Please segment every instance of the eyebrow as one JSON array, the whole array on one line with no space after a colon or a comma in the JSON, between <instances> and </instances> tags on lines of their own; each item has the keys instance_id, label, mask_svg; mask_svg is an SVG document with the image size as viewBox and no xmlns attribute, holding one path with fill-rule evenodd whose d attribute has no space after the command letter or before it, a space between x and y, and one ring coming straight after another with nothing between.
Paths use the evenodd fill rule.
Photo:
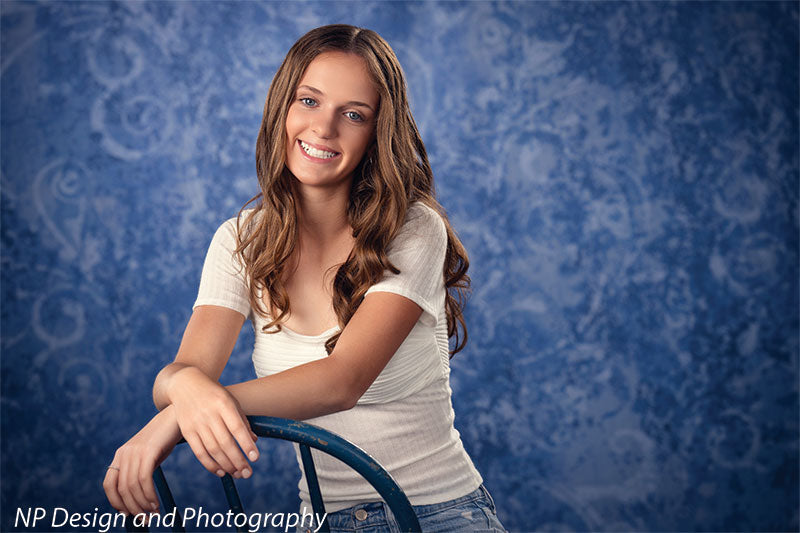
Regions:
<instances>
[{"instance_id":1,"label":"eyebrow","mask_svg":"<svg viewBox=\"0 0 800 533\"><path fill-rule=\"evenodd\" d=\"M374 109L366 103L358 101L350 101L345 104L347 106L353 106L364 107L368 109L374 113ZM324 93L318 89L307 85L303 85L298 87L298 91L301 89L306 89L314 93L319 95L324 96Z\"/></svg>"}]
</instances>

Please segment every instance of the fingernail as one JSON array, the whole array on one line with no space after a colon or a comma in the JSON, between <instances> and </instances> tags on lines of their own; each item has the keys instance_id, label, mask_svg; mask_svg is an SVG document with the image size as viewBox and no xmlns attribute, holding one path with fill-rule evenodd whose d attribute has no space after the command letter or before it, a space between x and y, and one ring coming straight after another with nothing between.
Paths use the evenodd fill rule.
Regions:
<instances>
[{"instance_id":1,"label":"fingernail","mask_svg":"<svg viewBox=\"0 0 800 533\"><path fill-rule=\"evenodd\" d=\"M242 474L244 478L248 478L250 477L252 473L250 469L246 468L245 467Z\"/></svg>"},{"instance_id":2,"label":"fingernail","mask_svg":"<svg viewBox=\"0 0 800 533\"><path fill-rule=\"evenodd\" d=\"M238 472L234 472L233 477L237 479L239 479L241 478L241 474L237 471Z\"/></svg>"},{"instance_id":3,"label":"fingernail","mask_svg":"<svg viewBox=\"0 0 800 533\"><path fill-rule=\"evenodd\" d=\"M150 502L151 508L155 511L159 510L158 509L158 507L157 503L153 502Z\"/></svg>"},{"instance_id":4,"label":"fingernail","mask_svg":"<svg viewBox=\"0 0 800 533\"><path fill-rule=\"evenodd\" d=\"M225 473L222 469L216 471L216 475L220 477L224 477Z\"/></svg>"},{"instance_id":5,"label":"fingernail","mask_svg":"<svg viewBox=\"0 0 800 533\"><path fill-rule=\"evenodd\" d=\"M250 451L248 455L251 461L253 461L257 460L258 456L257 452L253 450L254 451Z\"/></svg>"}]
</instances>

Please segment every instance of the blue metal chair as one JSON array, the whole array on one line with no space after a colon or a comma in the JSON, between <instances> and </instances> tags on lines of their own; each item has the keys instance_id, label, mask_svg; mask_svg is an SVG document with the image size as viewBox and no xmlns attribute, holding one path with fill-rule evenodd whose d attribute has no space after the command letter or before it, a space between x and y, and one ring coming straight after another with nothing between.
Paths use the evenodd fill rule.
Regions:
<instances>
[{"instance_id":1,"label":"blue metal chair","mask_svg":"<svg viewBox=\"0 0 800 533\"><path fill-rule=\"evenodd\" d=\"M318 516L325 515L325 510L310 449L314 448L333 456L351 467L369 482L387 503L403 532L420 531L420 526L415 513L406 495L384 468L364 451L336 434L310 424L287 419L259 416L249 416L248 419L254 432L261 437L281 439L298 443L314 512ZM160 465L153 474L156 488L162 501L162 509L168 513L179 512ZM244 513L243 507L232 477L227 473L221 480L230 510L234 513ZM147 528L135 528L129 516L125 526L128 531L147 531ZM174 532L185 532L179 514L173 527ZM329 529L326 519L318 530L327 533ZM238 529L239 532L247 532L247 526Z\"/></svg>"}]
</instances>

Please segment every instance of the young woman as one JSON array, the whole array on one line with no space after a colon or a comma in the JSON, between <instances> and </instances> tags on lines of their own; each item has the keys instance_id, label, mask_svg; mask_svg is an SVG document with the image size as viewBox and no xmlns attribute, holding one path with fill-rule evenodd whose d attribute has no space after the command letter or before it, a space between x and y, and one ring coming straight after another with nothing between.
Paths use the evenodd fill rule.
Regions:
<instances>
[{"instance_id":1,"label":"young woman","mask_svg":"<svg viewBox=\"0 0 800 533\"><path fill-rule=\"evenodd\" d=\"M134 514L158 509L151 473L183 435L200 462L214 474L248 478L258 452L245 415L265 415L304 420L337 433L367 451L391 473L413 504L424 531L503 530L490 498L454 427L449 382L449 337L454 337L455 353L467 339L462 316L463 294L469 283L467 255L435 198L432 174L423 143L409 109L403 72L390 46L375 32L346 25L329 25L311 31L294 44L276 74L267 97L255 155L260 188L253 207L222 224L212 240L203 269L197 301L174 362L166 366L156 378L152 395L160 413L116 452L103 484L110 503L118 510ZM315 453L317 471L332 532L369 526L389 531L393 520L376 492L359 475L334 459ZM252 320L256 336L253 360L258 379L223 387L217 382L246 318ZM300 499L310 510L310 499L304 477L300 481Z\"/></svg>"}]
</instances>

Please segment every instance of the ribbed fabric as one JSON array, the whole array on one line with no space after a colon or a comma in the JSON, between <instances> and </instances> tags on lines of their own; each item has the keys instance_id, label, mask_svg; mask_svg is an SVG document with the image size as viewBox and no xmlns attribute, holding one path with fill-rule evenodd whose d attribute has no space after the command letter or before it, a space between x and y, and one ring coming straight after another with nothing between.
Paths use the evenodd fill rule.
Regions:
<instances>
[{"instance_id":1,"label":"ribbed fabric","mask_svg":"<svg viewBox=\"0 0 800 533\"><path fill-rule=\"evenodd\" d=\"M352 409L306 420L336 433L365 450L385 467L403 489L413 505L427 505L451 500L470 493L480 485L482 479L463 447L458 431L453 426L454 415L451 400L443 270L447 241L445 223L434 210L418 202L410 206L404 225L386 251L390 260L400 271L399 275L387 271L383 279L368 289L366 296L379 291L399 294L417 303L423 310L419 320L382 372ZM278 333L268 334L261 331L267 320L251 312L246 279L238 260L234 257L236 220L231 218L218 229L209 248L195 305L217 305L234 309L252 320L255 333L253 363L258 378L328 356L323 345L340 328L336 327L317 335L302 335L285 327ZM380 500L379 495L353 470L325 454L312 451L327 512L334 512L362 502ZM298 485L303 503L311 506L304 473ZM299 449L296 445L298 462L302 471Z\"/></svg>"}]
</instances>

